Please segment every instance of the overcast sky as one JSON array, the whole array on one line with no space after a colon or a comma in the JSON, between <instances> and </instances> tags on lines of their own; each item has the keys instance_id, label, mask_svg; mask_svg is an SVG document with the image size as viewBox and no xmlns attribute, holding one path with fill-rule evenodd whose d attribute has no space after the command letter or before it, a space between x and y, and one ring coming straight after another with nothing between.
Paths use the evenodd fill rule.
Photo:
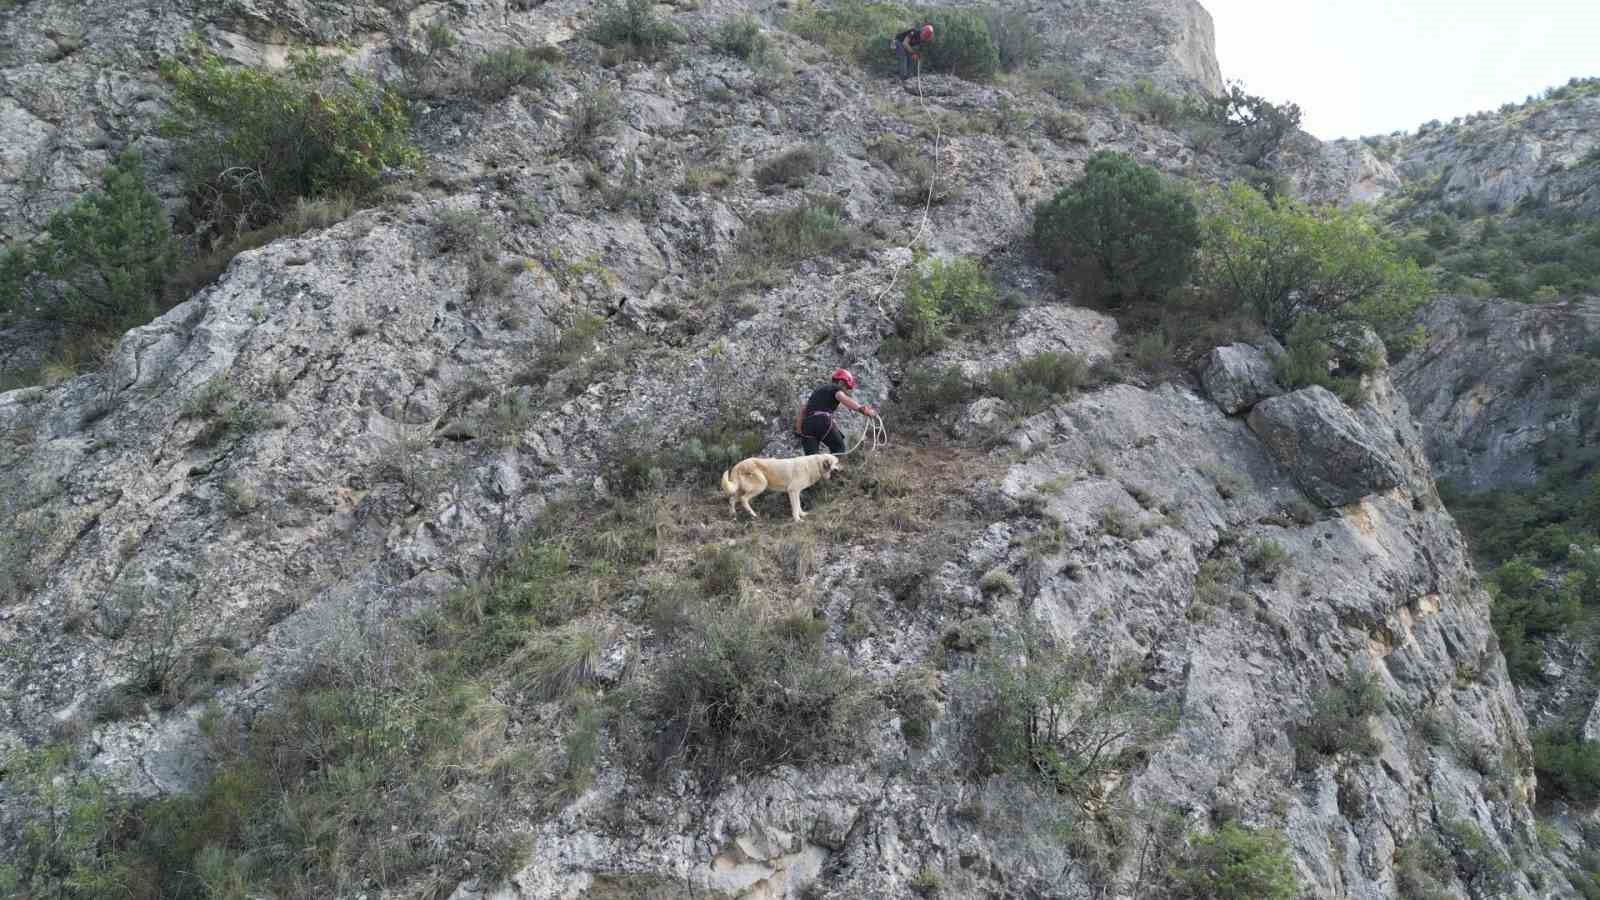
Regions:
<instances>
[{"instance_id":1,"label":"overcast sky","mask_svg":"<svg viewBox=\"0 0 1600 900\"><path fill-rule=\"evenodd\" d=\"M1199 0L1214 17L1218 55L1224 79L1242 79L1251 92L1273 100L1298 102L1304 113L1303 127L1318 138L1331 139L1410 130L1431 119L1444 120L1516 101L1577 76L1600 76L1600 0L1223 0Z\"/></svg>"}]
</instances>

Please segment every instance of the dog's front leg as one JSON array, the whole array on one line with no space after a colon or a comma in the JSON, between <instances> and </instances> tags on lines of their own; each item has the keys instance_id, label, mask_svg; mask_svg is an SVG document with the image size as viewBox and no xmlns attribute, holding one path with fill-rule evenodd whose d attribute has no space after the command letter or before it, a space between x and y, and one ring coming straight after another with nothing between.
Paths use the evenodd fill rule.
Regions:
<instances>
[{"instance_id":1,"label":"dog's front leg","mask_svg":"<svg viewBox=\"0 0 1600 900\"><path fill-rule=\"evenodd\" d=\"M802 511L800 501L800 491L795 489L790 489L788 493L791 505L792 514L794 522L800 522L806 514Z\"/></svg>"}]
</instances>

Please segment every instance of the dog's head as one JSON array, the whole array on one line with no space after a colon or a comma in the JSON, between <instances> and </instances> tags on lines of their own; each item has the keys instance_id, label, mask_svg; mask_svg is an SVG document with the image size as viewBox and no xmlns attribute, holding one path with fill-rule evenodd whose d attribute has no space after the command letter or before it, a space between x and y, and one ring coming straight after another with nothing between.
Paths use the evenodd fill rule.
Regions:
<instances>
[{"instance_id":1,"label":"dog's head","mask_svg":"<svg viewBox=\"0 0 1600 900\"><path fill-rule=\"evenodd\" d=\"M838 458L832 454L821 454L821 473L823 479L831 478L831 475L841 467Z\"/></svg>"}]
</instances>

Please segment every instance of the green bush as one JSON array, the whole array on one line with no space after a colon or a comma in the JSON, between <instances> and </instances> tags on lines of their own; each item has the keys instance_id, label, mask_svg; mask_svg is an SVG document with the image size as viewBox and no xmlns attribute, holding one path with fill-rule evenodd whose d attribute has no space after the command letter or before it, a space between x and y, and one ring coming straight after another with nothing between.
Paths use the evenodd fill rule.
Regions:
<instances>
[{"instance_id":1,"label":"green bush","mask_svg":"<svg viewBox=\"0 0 1600 900\"><path fill-rule=\"evenodd\" d=\"M867 681L842 662L828 655L822 645L823 623L804 615L763 626L741 616L721 616L702 624L682 652L672 657L643 701L643 717L654 739L651 757L654 771L660 775L685 765L698 771L708 784L717 784L726 776L758 776L784 765L804 766L845 760L861 745L874 702Z\"/></svg>"},{"instance_id":2,"label":"green bush","mask_svg":"<svg viewBox=\"0 0 1600 900\"><path fill-rule=\"evenodd\" d=\"M769 290L782 284L782 267L808 258L841 254L855 246L858 234L842 218L842 205L835 198L823 195L808 195L801 204L776 212L757 214L748 224L740 238L734 254L712 290L716 296L729 297L750 289Z\"/></svg>"},{"instance_id":3,"label":"green bush","mask_svg":"<svg viewBox=\"0 0 1600 900\"><path fill-rule=\"evenodd\" d=\"M987 81L1001 69L1001 55L992 38L984 13L964 9L943 7L927 11L918 21L930 24L935 28L935 40L920 51L922 72L952 74L969 81ZM888 34L878 45L885 46L892 34ZM897 62L895 55L890 53L889 60Z\"/></svg>"},{"instance_id":4,"label":"green bush","mask_svg":"<svg viewBox=\"0 0 1600 900\"><path fill-rule=\"evenodd\" d=\"M1333 392L1348 405L1356 405L1365 400L1361 376L1381 367L1383 360L1364 356L1360 353L1340 354L1333 348L1338 329L1328 317L1319 313L1306 313L1292 326L1285 341L1285 352L1274 360L1274 372L1279 382L1291 389L1319 385Z\"/></svg>"},{"instance_id":5,"label":"green bush","mask_svg":"<svg viewBox=\"0 0 1600 900\"><path fill-rule=\"evenodd\" d=\"M521 47L507 47L486 52L473 63L473 79L475 92L489 99L501 99L523 87L547 88L554 82L549 64L542 59L537 51Z\"/></svg>"},{"instance_id":6,"label":"green bush","mask_svg":"<svg viewBox=\"0 0 1600 900\"><path fill-rule=\"evenodd\" d=\"M1012 405L1021 416L1032 416L1058 401L1071 398L1077 390L1089 382L1089 366L1082 356L1068 352L1048 351L1025 359L990 376L989 391Z\"/></svg>"},{"instance_id":7,"label":"green bush","mask_svg":"<svg viewBox=\"0 0 1600 900\"><path fill-rule=\"evenodd\" d=\"M819 256L835 254L852 245L852 231L844 221L838 204L823 198L812 198L803 204L775 213L758 215L748 228L743 245L748 249L760 253L769 259L786 263Z\"/></svg>"},{"instance_id":8,"label":"green bush","mask_svg":"<svg viewBox=\"0 0 1600 900\"><path fill-rule=\"evenodd\" d=\"M980 323L994 315L997 293L989 275L978 261L966 256L947 260L936 258L915 266L905 285L903 306L897 325L898 334L912 354L931 352L943 346L955 329Z\"/></svg>"},{"instance_id":9,"label":"green bush","mask_svg":"<svg viewBox=\"0 0 1600 900\"><path fill-rule=\"evenodd\" d=\"M1135 693L1131 678L1114 676L1101 684L1092 702L1083 703L1085 662L1030 629L1017 639L997 644L983 655L969 685L978 704L970 724L970 752L978 774L1015 773L1035 778L1078 803L1082 809L1100 795L1105 780L1132 765L1151 742L1173 724L1171 716L1160 713Z\"/></svg>"},{"instance_id":10,"label":"green bush","mask_svg":"<svg viewBox=\"0 0 1600 900\"><path fill-rule=\"evenodd\" d=\"M1000 69L1011 72L1032 66L1039 62L1045 52L1041 25L1025 12L1000 5L992 5L983 8L982 15L997 53Z\"/></svg>"},{"instance_id":11,"label":"green bush","mask_svg":"<svg viewBox=\"0 0 1600 900\"><path fill-rule=\"evenodd\" d=\"M1393 245L1363 212L1337 207L1313 208L1284 197L1271 201L1249 186L1236 183L1225 189L1212 189L1206 196L1200 280L1208 289L1254 311L1273 334L1285 336L1303 314L1320 313L1336 324L1354 323L1371 327L1392 350L1405 351L1417 341L1413 330L1414 312L1432 296L1432 280L1411 261L1401 259Z\"/></svg>"},{"instance_id":12,"label":"green bush","mask_svg":"<svg viewBox=\"0 0 1600 900\"><path fill-rule=\"evenodd\" d=\"M930 419L947 410L964 405L977 398L979 391L962 373L958 366L939 369L921 368L910 371L895 392L895 416L918 420Z\"/></svg>"},{"instance_id":13,"label":"green bush","mask_svg":"<svg viewBox=\"0 0 1600 900\"><path fill-rule=\"evenodd\" d=\"M1358 672L1351 668L1341 683L1329 684L1315 695L1310 717L1295 729L1294 738L1297 766L1309 770L1327 759L1343 753L1374 755L1381 749L1368 728L1368 718L1383 710L1384 694L1375 674Z\"/></svg>"},{"instance_id":14,"label":"green bush","mask_svg":"<svg viewBox=\"0 0 1600 900\"><path fill-rule=\"evenodd\" d=\"M1248 570L1259 575L1264 580L1270 582L1275 580L1289 564L1290 557L1286 549L1278 541L1268 538L1254 538L1245 550L1244 563Z\"/></svg>"},{"instance_id":15,"label":"green bush","mask_svg":"<svg viewBox=\"0 0 1600 900\"><path fill-rule=\"evenodd\" d=\"M1491 624L1494 629L1510 675L1519 682L1527 682L1542 677L1544 672L1544 652L1539 639L1563 633L1584 615L1580 598L1585 585L1584 570L1578 570L1579 577L1559 586L1547 578L1545 571L1532 565L1527 559L1518 557L1505 562L1490 575L1488 587L1491 600Z\"/></svg>"},{"instance_id":16,"label":"green bush","mask_svg":"<svg viewBox=\"0 0 1600 900\"><path fill-rule=\"evenodd\" d=\"M597 5L586 36L600 45L625 52L635 58L647 60L659 59L669 50L671 45L685 40L682 31L673 24L662 19L656 11L654 0L602 0Z\"/></svg>"},{"instance_id":17,"label":"green bush","mask_svg":"<svg viewBox=\"0 0 1600 900\"><path fill-rule=\"evenodd\" d=\"M152 876L117 844L116 838L127 825L129 809L109 785L71 764L70 746L60 744L31 750L18 748L6 758L4 768L8 796L21 800L24 808L11 836L18 841L8 863L0 864L0 896L13 897L109 898L129 895Z\"/></svg>"},{"instance_id":18,"label":"green bush","mask_svg":"<svg viewBox=\"0 0 1600 900\"><path fill-rule=\"evenodd\" d=\"M1563 797L1575 804L1588 807L1600 802L1600 745L1586 741L1572 728L1555 728L1538 733L1533 737L1534 766L1540 784L1550 794Z\"/></svg>"},{"instance_id":19,"label":"green bush","mask_svg":"<svg viewBox=\"0 0 1600 900\"><path fill-rule=\"evenodd\" d=\"M758 166L753 173L754 180L759 186L768 187L778 184L797 186L803 183L806 178L817 173L828 163L831 152L825 145L817 144L800 146L781 153Z\"/></svg>"},{"instance_id":20,"label":"green bush","mask_svg":"<svg viewBox=\"0 0 1600 900\"><path fill-rule=\"evenodd\" d=\"M192 217L199 229L223 238L269 224L282 216L298 199L344 193L358 198L379 186L384 171L414 166L421 157L410 141L410 120L402 98L364 77L341 73L330 59L311 53L295 55L288 69L280 73L237 66L208 51L196 49L189 58L168 58L161 65L162 76L172 85L174 110L163 124L163 132L174 139L188 179Z\"/></svg>"},{"instance_id":21,"label":"green bush","mask_svg":"<svg viewBox=\"0 0 1600 900\"><path fill-rule=\"evenodd\" d=\"M600 139L612 133L620 124L623 116L623 107L616 93L610 87L591 91L585 91L574 105L569 118L564 137L564 150L568 153L593 160L598 152Z\"/></svg>"},{"instance_id":22,"label":"green bush","mask_svg":"<svg viewBox=\"0 0 1600 900\"><path fill-rule=\"evenodd\" d=\"M1147 80L1139 80L1130 85L1118 85L1106 93L1104 98L1124 114L1165 127L1171 127L1191 115L1192 111L1182 98L1162 90Z\"/></svg>"},{"instance_id":23,"label":"green bush","mask_svg":"<svg viewBox=\"0 0 1600 900\"><path fill-rule=\"evenodd\" d=\"M1254 900L1291 900L1299 896L1301 889L1296 876L1287 841L1277 829L1251 829L1229 822L1213 833L1193 838L1187 851L1174 868L1173 875L1186 896L1196 898L1250 898Z\"/></svg>"},{"instance_id":24,"label":"green bush","mask_svg":"<svg viewBox=\"0 0 1600 900\"><path fill-rule=\"evenodd\" d=\"M1278 150L1284 140L1298 129L1301 119L1301 110L1295 103L1274 104L1259 96L1249 94L1240 82L1230 82L1227 93L1207 99L1198 111L1221 128L1224 135L1241 151L1245 164L1261 166Z\"/></svg>"},{"instance_id":25,"label":"green bush","mask_svg":"<svg viewBox=\"0 0 1600 900\"><path fill-rule=\"evenodd\" d=\"M148 321L157 311L166 284L177 266L177 249L158 198L146 188L141 157L132 153L123 155L102 174L102 189L87 194L51 218L43 235L30 245L19 244L0 255L0 313L58 322L79 330L119 332Z\"/></svg>"},{"instance_id":26,"label":"green bush","mask_svg":"<svg viewBox=\"0 0 1600 900\"><path fill-rule=\"evenodd\" d=\"M1184 191L1166 181L1158 173L1123 154L1103 151L1091 158L1083 176L1036 210L1032 239L1048 267L1076 278L1084 289L1114 304L1137 300L1161 300L1187 280L1200 236L1196 209Z\"/></svg>"},{"instance_id":27,"label":"green bush","mask_svg":"<svg viewBox=\"0 0 1600 900\"><path fill-rule=\"evenodd\" d=\"M1454 865L1449 853L1436 840L1424 835L1416 835L1396 848L1394 859L1397 886L1406 900L1449 900L1453 896L1444 887L1454 875Z\"/></svg>"},{"instance_id":28,"label":"green bush","mask_svg":"<svg viewBox=\"0 0 1600 900\"><path fill-rule=\"evenodd\" d=\"M920 71L924 74L950 74L971 81L987 81L1001 70L1001 55L993 40L985 14L981 11L949 7L926 8L886 15L877 14L878 7L869 7L860 13L832 18L837 22L852 22L875 27L854 32L856 58L871 70L883 73L896 72L899 64L898 55L892 47L893 36L909 28L926 22L935 28L935 40L920 47ZM860 39L863 33L868 36L863 44ZM1018 49L1015 42L1011 48L1015 53Z\"/></svg>"},{"instance_id":29,"label":"green bush","mask_svg":"<svg viewBox=\"0 0 1600 900\"><path fill-rule=\"evenodd\" d=\"M754 61L772 50L771 40L763 33L759 20L751 13L744 13L726 20L718 27L714 41L716 46L724 52L747 61Z\"/></svg>"},{"instance_id":30,"label":"green bush","mask_svg":"<svg viewBox=\"0 0 1600 900\"><path fill-rule=\"evenodd\" d=\"M835 54L874 67L880 67L886 70L895 64L894 55L889 48L888 37L909 27L907 10L898 4L875 2L853 2L825 8L815 4L808 4L789 15L786 23L787 31L825 47ZM863 45L862 35L883 37Z\"/></svg>"}]
</instances>

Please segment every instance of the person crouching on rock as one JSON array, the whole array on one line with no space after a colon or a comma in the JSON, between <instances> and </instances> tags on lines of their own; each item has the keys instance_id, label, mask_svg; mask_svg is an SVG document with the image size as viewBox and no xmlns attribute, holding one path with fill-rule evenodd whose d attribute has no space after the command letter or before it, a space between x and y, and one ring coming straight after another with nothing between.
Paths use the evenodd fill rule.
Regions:
<instances>
[{"instance_id":1,"label":"person crouching on rock","mask_svg":"<svg viewBox=\"0 0 1600 900\"><path fill-rule=\"evenodd\" d=\"M920 60L919 48L933 40L934 30L931 24L924 24L919 27L914 27L898 34L893 40L892 45L899 57L900 77L903 82L913 74L913 63Z\"/></svg>"},{"instance_id":2,"label":"person crouching on rock","mask_svg":"<svg viewBox=\"0 0 1600 900\"><path fill-rule=\"evenodd\" d=\"M856 388L857 382L854 376L844 368L838 368L832 373L830 385L819 387L813 391L798 413L795 424L795 432L802 440L805 455L815 455L823 444L836 456L846 452L843 435L834 418L837 409L840 405L870 417L876 417L876 410L869 404L859 404L848 392Z\"/></svg>"}]
</instances>

